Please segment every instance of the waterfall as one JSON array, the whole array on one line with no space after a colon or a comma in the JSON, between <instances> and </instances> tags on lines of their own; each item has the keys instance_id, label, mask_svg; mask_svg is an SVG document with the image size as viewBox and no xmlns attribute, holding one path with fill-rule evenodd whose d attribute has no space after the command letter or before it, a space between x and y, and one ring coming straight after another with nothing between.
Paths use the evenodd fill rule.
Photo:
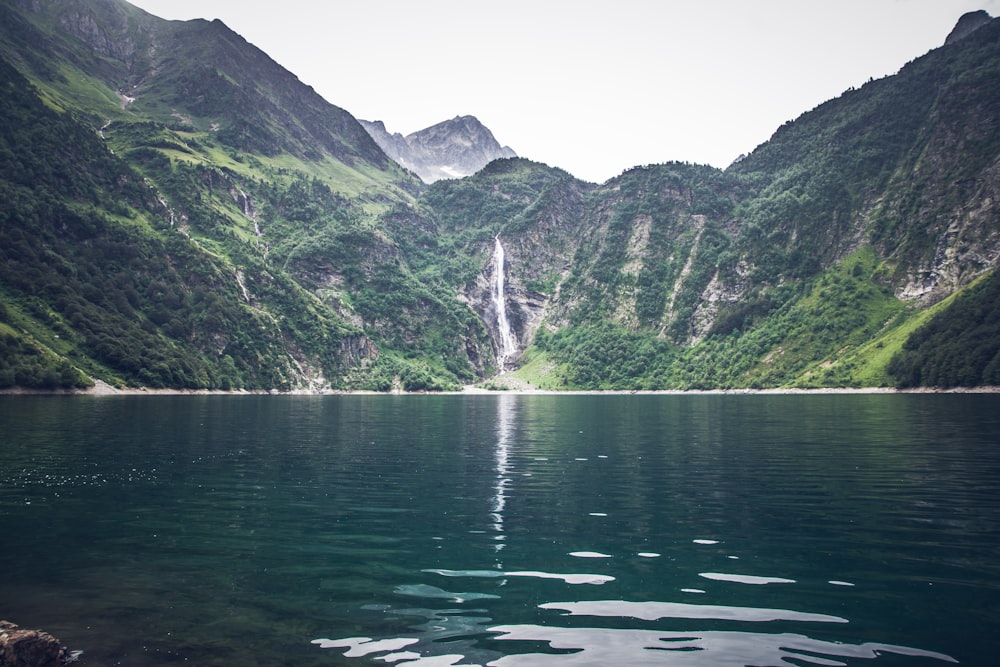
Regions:
<instances>
[{"instance_id":1,"label":"waterfall","mask_svg":"<svg viewBox=\"0 0 1000 667\"><path fill-rule=\"evenodd\" d=\"M172 229L174 227L175 219L175 213L166 200L162 197L158 195L158 200L161 205L166 209L169 215L169 222Z\"/></svg>"},{"instance_id":2,"label":"waterfall","mask_svg":"<svg viewBox=\"0 0 1000 667\"><path fill-rule=\"evenodd\" d=\"M255 236L259 238L262 234L257 218L256 211L252 200L250 196L240 188L237 188L241 199L242 199L244 216L253 223Z\"/></svg>"},{"instance_id":3,"label":"waterfall","mask_svg":"<svg viewBox=\"0 0 1000 667\"><path fill-rule=\"evenodd\" d=\"M257 212L253 199L239 187L234 185L239 194L239 197L234 196L238 201L242 201L243 213L245 217L253 223L254 234L257 248L262 251L264 257L267 257L269 250L269 244L262 242L263 232L259 223Z\"/></svg>"},{"instance_id":4,"label":"waterfall","mask_svg":"<svg viewBox=\"0 0 1000 667\"><path fill-rule=\"evenodd\" d=\"M492 298L497 314L498 343L497 364L500 371L504 372L507 361L517 352L517 339L512 329L508 318L505 293L505 253L498 234L495 238L494 257L494 270L492 292Z\"/></svg>"}]
</instances>

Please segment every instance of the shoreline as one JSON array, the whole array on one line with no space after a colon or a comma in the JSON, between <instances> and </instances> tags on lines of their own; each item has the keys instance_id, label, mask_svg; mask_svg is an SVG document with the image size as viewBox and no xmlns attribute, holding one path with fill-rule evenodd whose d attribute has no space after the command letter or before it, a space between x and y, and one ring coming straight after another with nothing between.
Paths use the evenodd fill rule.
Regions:
<instances>
[{"instance_id":1,"label":"shoreline","mask_svg":"<svg viewBox=\"0 0 1000 667\"><path fill-rule=\"evenodd\" d=\"M53 390L22 388L0 389L0 396L24 395L30 396L210 396L422 396L529 395L563 396L600 395L684 396L711 395L872 395L881 394L1000 394L1000 386L964 387L922 387L910 388L876 387L728 389L682 390L555 390L526 387L511 389L490 389L468 384L459 391L427 392L392 391L388 392L337 390L214 390L182 389L117 388L98 380L91 389Z\"/></svg>"}]
</instances>

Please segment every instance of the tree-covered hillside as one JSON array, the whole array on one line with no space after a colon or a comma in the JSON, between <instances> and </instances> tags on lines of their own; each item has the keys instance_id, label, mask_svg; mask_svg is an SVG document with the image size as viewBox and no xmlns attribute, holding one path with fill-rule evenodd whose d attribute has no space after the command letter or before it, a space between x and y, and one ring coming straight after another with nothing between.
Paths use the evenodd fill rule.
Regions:
<instances>
[{"instance_id":1,"label":"tree-covered hillside","mask_svg":"<svg viewBox=\"0 0 1000 667\"><path fill-rule=\"evenodd\" d=\"M960 385L996 383L998 362L991 322L1000 246L1000 23L995 20L909 64L898 73L848 92L779 127L771 139L728 170L678 163L641 166L598 186L526 159L498 159L473 176L426 185L388 159L349 112L334 106L218 21L165 22L119 0L0 0L0 387L85 387L98 380L115 385L215 389L448 389L490 378L499 372L496 240L505 249L503 310L517 343L514 377L541 387L614 389Z\"/></svg>"},{"instance_id":2,"label":"tree-covered hillside","mask_svg":"<svg viewBox=\"0 0 1000 667\"><path fill-rule=\"evenodd\" d=\"M0 229L2 320L11 351L0 379L5 385L52 386L52 373L16 369L39 368L38 357L60 371L68 363L86 376L114 384L157 387L279 389L312 388L449 388L478 377L466 351L490 343L471 312L413 277L392 240L379 227L377 216L392 206L410 203L423 184L387 159L352 116L326 102L259 51L217 22L164 22L118 0L32 3L4 0L0 41L6 89L2 107L4 222ZM88 379L64 373L59 386L86 384ZM467 330L468 340L452 335L458 325Z\"/></svg>"},{"instance_id":3,"label":"tree-covered hillside","mask_svg":"<svg viewBox=\"0 0 1000 667\"><path fill-rule=\"evenodd\" d=\"M935 374L903 374L890 360L916 330L934 317L939 321L955 316L942 301L995 269L1000 253L1000 217L996 208L1000 151L1000 23L992 21L967 37L911 62L897 74L845 93L779 128L769 141L725 171L697 165L671 163L635 168L596 188L566 183L533 187L531 196L511 196L510 173L491 178L488 169L473 178L439 184L420 199L477 232L484 250L492 233L510 228L510 298L515 311L542 310L520 332L527 347L521 378L552 387L609 388L699 388L867 386L924 383ZM560 258L539 271L537 258L553 246L536 235L545 220L571 220L561 238ZM988 359L978 359L963 383L982 384ZM540 179L522 177L523 189ZM485 226L483 210L494 215Z\"/></svg>"}]
</instances>

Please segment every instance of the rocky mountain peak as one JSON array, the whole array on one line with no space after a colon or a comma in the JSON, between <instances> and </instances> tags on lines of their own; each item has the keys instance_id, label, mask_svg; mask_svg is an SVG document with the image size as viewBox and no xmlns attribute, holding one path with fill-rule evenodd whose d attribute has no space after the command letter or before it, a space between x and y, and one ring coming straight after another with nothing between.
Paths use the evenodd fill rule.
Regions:
<instances>
[{"instance_id":1,"label":"rocky mountain peak","mask_svg":"<svg viewBox=\"0 0 1000 667\"><path fill-rule=\"evenodd\" d=\"M442 179L459 178L473 174L495 159L516 157L516 153L510 148L499 144L492 133L475 116L466 115L456 117L405 136L399 133L390 133L382 121L359 121L385 153L398 163L416 173L424 182L429 183Z\"/></svg>"},{"instance_id":2,"label":"rocky mountain peak","mask_svg":"<svg viewBox=\"0 0 1000 667\"><path fill-rule=\"evenodd\" d=\"M945 41L945 45L949 45L966 37L970 34L991 21L992 17L984 10L976 10L978 11L969 12L961 16L956 25L948 36Z\"/></svg>"}]
</instances>

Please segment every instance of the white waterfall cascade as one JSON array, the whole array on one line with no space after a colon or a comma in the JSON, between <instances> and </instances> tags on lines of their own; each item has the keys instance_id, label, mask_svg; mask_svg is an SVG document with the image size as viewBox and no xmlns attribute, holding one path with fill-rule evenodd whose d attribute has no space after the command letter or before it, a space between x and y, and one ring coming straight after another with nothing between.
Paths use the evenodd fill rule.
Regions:
<instances>
[{"instance_id":1,"label":"white waterfall cascade","mask_svg":"<svg viewBox=\"0 0 1000 667\"><path fill-rule=\"evenodd\" d=\"M175 221L175 213L166 200L162 197L158 196L158 200L161 205L166 209L169 215L169 219L170 227L173 228Z\"/></svg>"},{"instance_id":2,"label":"white waterfall cascade","mask_svg":"<svg viewBox=\"0 0 1000 667\"><path fill-rule=\"evenodd\" d=\"M241 189L238 189L240 197L242 201L244 216L252 222L254 226L254 233L258 240L263 234L258 222L256 211L253 201L249 195Z\"/></svg>"},{"instance_id":3,"label":"white waterfall cascade","mask_svg":"<svg viewBox=\"0 0 1000 667\"><path fill-rule=\"evenodd\" d=\"M517 351L517 340L510 324L507 312L505 289L505 253L498 234L495 238L494 256L494 269L492 291L492 299L497 315L498 343L497 364L501 373L505 370L507 362Z\"/></svg>"},{"instance_id":4,"label":"white waterfall cascade","mask_svg":"<svg viewBox=\"0 0 1000 667\"><path fill-rule=\"evenodd\" d=\"M257 211L253 199L249 195L240 188L236 187L239 194L237 200L242 202L244 216L253 223L255 242L258 249L262 251L264 257L266 258L269 252L269 246L262 238L264 235L258 219Z\"/></svg>"}]
</instances>

